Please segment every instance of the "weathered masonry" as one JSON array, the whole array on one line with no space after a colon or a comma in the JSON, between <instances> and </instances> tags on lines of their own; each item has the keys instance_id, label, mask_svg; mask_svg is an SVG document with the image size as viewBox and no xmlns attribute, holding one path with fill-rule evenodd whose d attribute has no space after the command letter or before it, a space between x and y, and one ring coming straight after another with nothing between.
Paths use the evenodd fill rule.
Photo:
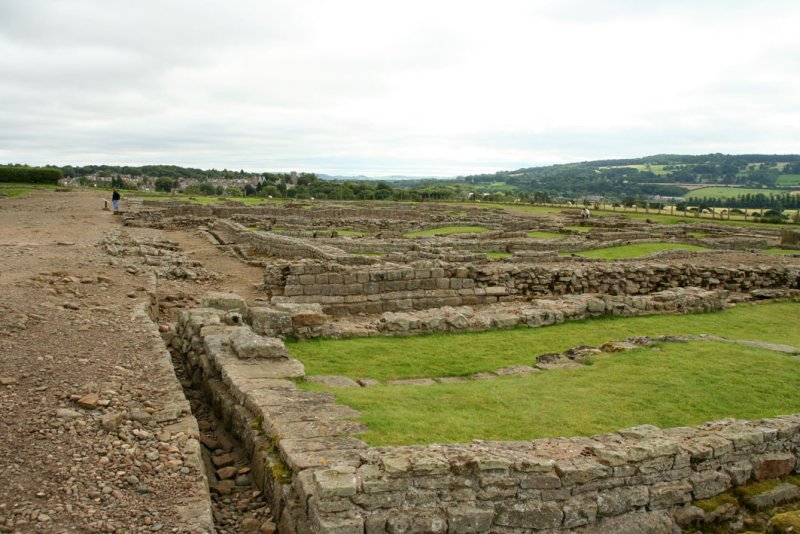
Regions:
<instances>
[{"instance_id":1,"label":"weathered masonry","mask_svg":"<svg viewBox=\"0 0 800 534\"><path fill-rule=\"evenodd\" d=\"M182 312L172 345L214 402L219 414L248 447L253 459L253 472L270 496L281 533L357 534L412 532L452 533L621 532L669 533L691 513L693 500L709 498L749 481L773 478L797 472L800 453L800 413L755 421L719 420L691 428L660 429L646 425L588 438L549 439L521 442L474 442L470 444L371 448L354 435L364 427L352 419L359 413L335 403L331 394L300 391L292 380L303 376L302 364L291 359L280 340L257 335L247 323L250 312L242 299L216 297L206 299L202 308Z\"/></svg>"},{"instance_id":2,"label":"weathered masonry","mask_svg":"<svg viewBox=\"0 0 800 534\"><path fill-rule=\"evenodd\" d=\"M627 263L586 265L567 267L495 263L479 265L450 264L439 261L418 263L394 268L383 266L373 268L355 267L319 262L274 263L266 270L265 287L275 302L319 303L326 313L376 313L416 310L445 306L480 305L524 299L591 293L615 295L644 295L679 287L694 287L742 292L768 288L800 289L800 270L792 267L763 267L753 266L705 268L689 264L682 265Z\"/></svg>"}]
</instances>

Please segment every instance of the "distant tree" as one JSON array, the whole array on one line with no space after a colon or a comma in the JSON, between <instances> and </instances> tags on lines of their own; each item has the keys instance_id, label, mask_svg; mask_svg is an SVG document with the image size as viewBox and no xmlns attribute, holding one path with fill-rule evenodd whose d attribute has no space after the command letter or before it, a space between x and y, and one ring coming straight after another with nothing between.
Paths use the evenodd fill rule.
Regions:
<instances>
[{"instance_id":1,"label":"distant tree","mask_svg":"<svg viewBox=\"0 0 800 534\"><path fill-rule=\"evenodd\" d=\"M156 180L155 185L155 191L171 192L175 185L173 180L167 177L161 177Z\"/></svg>"}]
</instances>

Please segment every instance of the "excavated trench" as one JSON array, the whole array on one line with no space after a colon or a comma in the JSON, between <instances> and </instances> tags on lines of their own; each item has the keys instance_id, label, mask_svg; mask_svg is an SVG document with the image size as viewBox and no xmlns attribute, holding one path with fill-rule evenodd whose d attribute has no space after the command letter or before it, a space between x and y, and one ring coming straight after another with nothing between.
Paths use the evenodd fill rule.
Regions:
<instances>
[{"instance_id":1,"label":"excavated trench","mask_svg":"<svg viewBox=\"0 0 800 534\"><path fill-rule=\"evenodd\" d=\"M262 488L258 487L251 472L251 460L244 445L227 428L218 404L215 406L208 390L203 387L201 373L194 368L170 346L175 329L174 325L181 310L194 304L194 299L186 295L169 295L159 294L154 296L150 314L161 326L162 338L172 357L173 366L198 425L203 465L208 482L210 500L212 507L215 531L220 534L273 534L278 530L272 518L272 512Z\"/></svg>"}]
</instances>

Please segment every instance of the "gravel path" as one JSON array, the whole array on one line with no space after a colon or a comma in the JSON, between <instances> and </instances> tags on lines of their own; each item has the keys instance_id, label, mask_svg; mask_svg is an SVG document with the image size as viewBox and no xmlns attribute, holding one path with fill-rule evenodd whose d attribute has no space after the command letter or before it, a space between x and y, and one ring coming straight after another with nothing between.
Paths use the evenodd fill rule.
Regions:
<instances>
[{"instance_id":1,"label":"gravel path","mask_svg":"<svg viewBox=\"0 0 800 534\"><path fill-rule=\"evenodd\" d=\"M173 279L159 277L159 283L174 293L198 294L215 282L211 274L192 264L175 264L176 253L166 254L165 266L148 266L142 256L109 255L107 239L121 231L120 219L101 209L103 200L91 192L44 192L0 200L0 476L0 532L207 532L212 527L206 480L202 473L198 431L156 327L147 317L148 293L156 281L153 271L179 269ZM124 235L138 243L155 243L162 237L154 230L138 229ZM179 275L193 267L194 280Z\"/></svg>"}]
</instances>

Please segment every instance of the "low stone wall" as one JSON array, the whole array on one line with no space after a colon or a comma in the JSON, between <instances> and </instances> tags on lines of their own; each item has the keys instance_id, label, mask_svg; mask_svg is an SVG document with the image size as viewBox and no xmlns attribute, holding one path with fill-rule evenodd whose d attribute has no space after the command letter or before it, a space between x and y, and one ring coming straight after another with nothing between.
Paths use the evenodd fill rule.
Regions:
<instances>
[{"instance_id":1,"label":"low stone wall","mask_svg":"<svg viewBox=\"0 0 800 534\"><path fill-rule=\"evenodd\" d=\"M730 292L723 290L705 290L698 288L676 288L647 295L632 296L622 295L579 295L551 300L537 299L516 307L512 304L476 310L467 306L438 308L414 312L384 313L374 324L377 330L383 333L414 335L430 332L484 331L493 329L548 326L569 321L610 316L636 316L663 313L692 313L724 310Z\"/></svg>"},{"instance_id":2,"label":"low stone wall","mask_svg":"<svg viewBox=\"0 0 800 534\"><path fill-rule=\"evenodd\" d=\"M231 240L250 248L251 252L256 254L278 258L311 258L348 265L367 265L378 262L376 258L361 256L355 256L333 246L304 239L281 235L270 232L252 232L240 224L232 221L223 219L215 222L214 228L229 234Z\"/></svg>"},{"instance_id":3,"label":"low stone wall","mask_svg":"<svg viewBox=\"0 0 800 534\"><path fill-rule=\"evenodd\" d=\"M800 231L794 230L781 230L781 245L791 247L800 248Z\"/></svg>"},{"instance_id":4,"label":"low stone wall","mask_svg":"<svg viewBox=\"0 0 800 534\"><path fill-rule=\"evenodd\" d=\"M353 420L359 413L334 403L331 394L299 391L289 378L302 376L302 366L291 360L278 340L257 337L242 321L238 310L203 308L182 312L171 346L184 358L213 400L225 423L243 441L252 456L254 478L268 493L281 533L358 534L413 532L447 533L624 532L671 533L697 509L691 506L693 500L710 498L749 481L780 477L797 471L800 452L800 414L750 421L721 420L690 428L661 429L645 425L593 437L512 442L476 441L470 444L370 448L355 436L364 427Z\"/></svg>"},{"instance_id":5,"label":"low stone wall","mask_svg":"<svg viewBox=\"0 0 800 534\"><path fill-rule=\"evenodd\" d=\"M800 289L800 272L797 268L773 267L708 268L689 264L676 265L617 262L613 264L595 263L582 265L578 268L497 262L474 265L440 262L417 262L404 266L383 266L369 270L314 262L278 263L268 266L265 275L265 287L275 302L319 303L325 312L333 314L360 313L372 314L425 309L446 306L481 305L540 297L554 297L573 294L596 293L614 295L643 295L678 287L696 287L742 292L764 288Z\"/></svg>"}]
</instances>

